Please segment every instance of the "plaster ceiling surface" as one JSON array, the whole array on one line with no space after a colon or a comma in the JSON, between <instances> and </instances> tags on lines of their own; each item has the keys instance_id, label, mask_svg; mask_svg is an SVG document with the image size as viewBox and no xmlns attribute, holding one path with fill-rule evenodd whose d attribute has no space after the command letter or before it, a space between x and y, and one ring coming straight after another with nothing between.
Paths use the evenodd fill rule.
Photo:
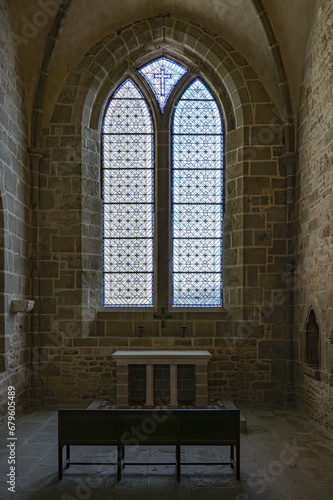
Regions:
<instances>
[{"instance_id":1,"label":"plaster ceiling surface","mask_svg":"<svg viewBox=\"0 0 333 500\"><path fill-rule=\"evenodd\" d=\"M263 27L251 0L93 0L74 0L60 36L53 58L48 85L44 118L48 119L54 102L68 76L87 51L99 41L119 28L135 21L159 14L168 13L194 21L206 27L210 32L221 36L243 55L256 70L271 97L278 107L282 104L274 62ZM297 108L307 35L312 15L314 0L265 0L264 3L270 17L277 39L281 46L282 55L291 89L293 103L295 112ZM33 98L48 31L55 19L49 8L49 14L40 17L40 21L34 34L24 43L20 43L21 56L25 81L28 115L31 116ZM28 22L36 25L37 12L46 12L47 5L60 5L61 0L7 0L14 16L16 33L20 36Z\"/></svg>"},{"instance_id":2,"label":"plaster ceiling surface","mask_svg":"<svg viewBox=\"0 0 333 500\"><path fill-rule=\"evenodd\" d=\"M164 0L157 2L153 0L123 0L119 3L112 0L95 0L92 9L90 0L74 0L74 4L71 10L57 48L48 90L50 99L59 92L66 77L89 49L100 40L120 27L125 26L134 21L158 14L166 13L192 20L204 26L213 33L221 36L243 54L257 71L275 103L279 106L281 102L274 62L267 43L264 31L253 6L251 0Z\"/></svg>"},{"instance_id":3,"label":"plaster ceiling surface","mask_svg":"<svg viewBox=\"0 0 333 500\"><path fill-rule=\"evenodd\" d=\"M281 49L282 57L289 83L293 110L295 114L297 113L300 95L300 88L302 80L306 46L308 34L312 22L315 3L315 0L263 0L263 3L267 10L276 36Z\"/></svg>"}]
</instances>

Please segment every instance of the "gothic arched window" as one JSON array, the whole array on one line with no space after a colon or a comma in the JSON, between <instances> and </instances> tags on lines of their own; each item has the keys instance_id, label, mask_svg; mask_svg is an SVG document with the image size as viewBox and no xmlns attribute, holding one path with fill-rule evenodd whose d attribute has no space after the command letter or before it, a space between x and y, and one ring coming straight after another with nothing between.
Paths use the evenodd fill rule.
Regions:
<instances>
[{"instance_id":1,"label":"gothic arched window","mask_svg":"<svg viewBox=\"0 0 333 500\"><path fill-rule=\"evenodd\" d=\"M315 314L312 308L309 314L308 319L306 326L306 362L311 366L315 367L319 367L319 326L317 322Z\"/></svg>"},{"instance_id":2,"label":"gothic arched window","mask_svg":"<svg viewBox=\"0 0 333 500\"><path fill-rule=\"evenodd\" d=\"M200 77L191 78L184 66L162 57L142 67L119 86L109 101L104 117L102 134L103 152L104 281L104 305L111 307L151 307L159 305L178 307L218 307L222 305L223 134L221 114L212 93Z\"/></svg>"},{"instance_id":3,"label":"gothic arched window","mask_svg":"<svg viewBox=\"0 0 333 500\"><path fill-rule=\"evenodd\" d=\"M151 115L146 102L136 85L129 78L117 90L110 102L105 115L103 129L103 178L104 264L104 305L121 306L153 306L153 243L154 225L153 221L154 205L154 187L153 129Z\"/></svg>"}]
</instances>

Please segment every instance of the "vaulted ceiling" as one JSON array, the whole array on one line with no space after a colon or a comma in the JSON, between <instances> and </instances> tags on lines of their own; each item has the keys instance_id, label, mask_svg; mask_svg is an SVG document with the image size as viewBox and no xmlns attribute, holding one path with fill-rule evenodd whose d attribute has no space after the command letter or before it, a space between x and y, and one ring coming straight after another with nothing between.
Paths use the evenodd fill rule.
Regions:
<instances>
[{"instance_id":1,"label":"vaulted ceiling","mask_svg":"<svg viewBox=\"0 0 333 500\"><path fill-rule=\"evenodd\" d=\"M57 96L65 80L75 66L90 48L105 36L134 21L159 14L170 14L187 18L204 26L211 32L221 36L243 55L256 70L274 102L279 106L281 102L278 74L276 63L267 31L267 23L262 15L258 15L258 5L264 7L281 53L281 58L289 84L293 113L297 114L306 44L314 8L315 0L215 0L93 0L72 0L72 5L58 36L58 40L53 53L46 97L51 100ZM14 19L16 33L19 41L26 91L28 119L31 115L38 75L45 50L48 33L55 21L55 16L53 12L61 0L8 0Z\"/></svg>"}]
</instances>

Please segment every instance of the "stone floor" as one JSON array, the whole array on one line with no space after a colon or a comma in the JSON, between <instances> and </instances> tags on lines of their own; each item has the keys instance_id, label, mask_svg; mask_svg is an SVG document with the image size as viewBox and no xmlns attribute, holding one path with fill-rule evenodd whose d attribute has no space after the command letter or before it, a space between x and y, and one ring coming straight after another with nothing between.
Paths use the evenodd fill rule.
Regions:
<instances>
[{"instance_id":1,"label":"stone floor","mask_svg":"<svg viewBox=\"0 0 333 500\"><path fill-rule=\"evenodd\" d=\"M174 466L129 466L124 469L121 482L116 483L115 466L73 466L65 471L63 480L59 482L57 478L57 411L46 409L32 410L17 419L17 443L16 452L17 464L16 493L7 492L6 475L9 471L7 440L7 429L1 429L0 471L0 498L47 500L131 499L160 500L178 499L189 500L233 499L238 500L327 500L333 499L333 436L297 410L272 408L268 409L252 408L240 408L248 424L248 433L241 435L241 482L236 481L234 473L228 466L183 466L181 482L177 484ZM148 448L140 447L132 457L133 461L174 461L174 451L172 447ZM115 450L111 448L80 447L72 450L72 460L76 457L80 460L92 457L98 461L115 460ZM214 447L202 448L186 447L183 453L182 461L209 460L221 460L221 448Z\"/></svg>"}]
</instances>

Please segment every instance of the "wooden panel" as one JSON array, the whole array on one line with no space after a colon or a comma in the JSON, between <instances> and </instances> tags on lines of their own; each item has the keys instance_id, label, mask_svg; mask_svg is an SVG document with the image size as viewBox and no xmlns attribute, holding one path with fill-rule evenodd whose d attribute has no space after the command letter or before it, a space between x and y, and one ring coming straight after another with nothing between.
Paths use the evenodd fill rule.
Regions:
<instances>
[{"instance_id":1,"label":"wooden panel","mask_svg":"<svg viewBox=\"0 0 333 500\"><path fill-rule=\"evenodd\" d=\"M240 414L239 410L183 410L180 416L180 421L179 438L181 443L187 443L192 442L205 444L222 442L237 441L239 434L239 424Z\"/></svg>"},{"instance_id":2,"label":"wooden panel","mask_svg":"<svg viewBox=\"0 0 333 500\"><path fill-rule=\"evenodd\" d=\"M177 436L177 420L175 415L173 412L164 410L123 410L121 423L122 441L123 444L160 444L167 443L171 444L176 442Z\"/></svg>"},{"instance_id":3,"label":"wooden panel","mask_svg":"<svg viewBox=\"0 0 333 500\"><path fill-rule=\"evenodd\" d=\"M60 439L63 441L70 441L71 444L87 444L99 442L105 444L108 442L117 442L119 434L119 424L120 414L118 410L114 411L102 410L59 410L59 425Z\"/></svg>"},{"instance_id":4,"label":"wooden panel","mask_svg":"<svg viewBox=\"0 0 333 500\"><path fill-rule=\"evenodd\" d=\"M177 410L159 410L153 409L129 410L123 409L121 410L59 410L59 436L61 441L73 444L102 444L122 442L124 444L160 444L167 443L171 444L177 441L181 443L212 444L237 442L239 438L239 428L240 414L239 410L198 410L194 409L188 410L181 409Z\"/></svg>"}]
</instances>

